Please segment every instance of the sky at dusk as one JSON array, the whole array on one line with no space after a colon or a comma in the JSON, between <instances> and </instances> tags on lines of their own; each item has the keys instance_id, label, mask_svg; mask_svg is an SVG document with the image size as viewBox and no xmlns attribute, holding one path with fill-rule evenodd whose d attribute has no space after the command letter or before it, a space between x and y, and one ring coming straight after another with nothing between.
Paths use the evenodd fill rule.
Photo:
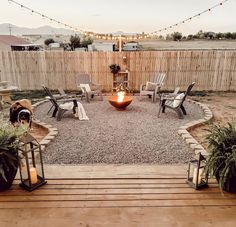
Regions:
<instances>
[{"instance_id":1,"label":"sky at dusk","mask_svg":"<svg viewBox=\"0 0 236 227\"><path fill-rule=\"evenodd\" d=\"M192 16L222 1L219 0L91 0L87 1L83 0L42 0L38 1L34 0L19 0L20 3L36 10L48 16L81 29L102 33L106 33L119 31L128 32L152 32L175 23ZM171 33L175 31L179 31L185 34L195 33L202 29L203 31L226 32L236 32L236 0L229 0L228 2L206 14L187 23L185 23L167 32ZM9 4L8 0L0 0L0 23L10 23L18 26L27 27L39 27L45 25L49 25L55 27L59 25L50 22L21 8L11 3Z\"/></svg>"}]
</instances>

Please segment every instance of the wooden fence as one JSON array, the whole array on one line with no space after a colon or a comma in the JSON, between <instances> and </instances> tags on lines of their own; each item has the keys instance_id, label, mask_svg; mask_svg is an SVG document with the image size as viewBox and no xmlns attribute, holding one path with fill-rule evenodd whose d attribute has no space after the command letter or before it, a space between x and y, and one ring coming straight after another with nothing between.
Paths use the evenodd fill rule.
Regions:
<instances>
[{"instance_id":1,"label":"wooden fence","mask_svg":"<svg viewBox=\"0 0 236 227\"><path fill-rule=\"evenodd\" d=\"M81 73L89 73L94 83L102 84L104 89L108 91L112 86L112 75L108 65L115 63L120 65L122 69L128 68L130 73L130 85L138 91L140 84L144 83L149 80L150 76L158 72L166 72L167 76L165 83L164 89L171 90L178 85L184 90L192 81L196 81L195 90L232 91L236 91L236 51L232 50L174 50L172 51L158 51L136 52L60 52L44 51L38 52L0 52L0 81L7 80L13 85L17 86L23 90L41 89L42 83L52 89L56 89L60 87L66 89L76 89L76 76ZM126 64L122 59L126 55Z\"/></svg>"}]
</instances>

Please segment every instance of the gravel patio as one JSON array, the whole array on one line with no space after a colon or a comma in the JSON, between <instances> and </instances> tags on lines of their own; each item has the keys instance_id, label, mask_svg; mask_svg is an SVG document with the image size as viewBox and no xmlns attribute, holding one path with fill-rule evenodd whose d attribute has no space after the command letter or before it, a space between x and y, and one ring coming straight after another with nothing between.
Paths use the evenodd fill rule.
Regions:
<instances>
[{"instance_id":1,"label":"gravel patio","mask_svg":"<svg viewBox=\"0 0 236 227\"><path fill-rule=\"evenodd\" d=\"M175 112L167 109L165 114L161 114L160 119L157 116L159 105L151 103L148 98L143 98L141 102L138 97L134 97L134 99L130 106L124 111L118 111L108 103L106 96L103 101L94 100L89 103L82 102L90 121L80 121L73 116L72 113L67 112L60 122L46 114L51 105L49 102L41 105L34 111L37 118L58 128L59 133L55 140L49 144L44 154L44 162L50 164L96 164L100 163L113 164L141 164L145 163L154 164L180 164L187 163L195 153L186 145L177 133L177 129L181 126L191 121L202 117L202 111L195 105L185 101L185 105L188 115L182 120L178 118Z\"/></svg>"}]
</instances>

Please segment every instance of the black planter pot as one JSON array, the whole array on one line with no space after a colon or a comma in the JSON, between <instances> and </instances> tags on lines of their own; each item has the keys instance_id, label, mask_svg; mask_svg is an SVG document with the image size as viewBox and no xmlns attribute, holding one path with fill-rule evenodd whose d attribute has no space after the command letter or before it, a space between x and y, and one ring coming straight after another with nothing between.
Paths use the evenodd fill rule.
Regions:
<instances>
[{"instance_id":1,"label":"black planter pot","mask_svg":"<svg viewBox=\"0 0 236 227\"><path fill-rule=\"evenodd\" d=\"M223 188L224 191L232 193L236 193L236 176L229 178L225 181Z\"/></svg>"},{"instance_id":2,"label":"black planter pot","mask_svg":"<svg viewBox=\"0 0 236 227\"><path fill-rule=\"evenodd\" d=\"M6 171L6 169L4 169L5 171L5 176L7 180L6 182L5 180L1 175L0 177L0 191L2 191L6 190L10 188L14 180L17 173L17 169L16 169L11 166L10 165L9 171Z\"/></svg>"}]
</instances>

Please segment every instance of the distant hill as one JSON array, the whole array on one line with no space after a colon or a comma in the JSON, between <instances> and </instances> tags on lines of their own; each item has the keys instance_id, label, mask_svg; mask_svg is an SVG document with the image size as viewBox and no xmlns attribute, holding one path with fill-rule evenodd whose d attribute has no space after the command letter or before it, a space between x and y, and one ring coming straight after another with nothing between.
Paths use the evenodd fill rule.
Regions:
<instances>
[{"instance_id":1,"label":"distant hill","mask_svg":"<svg viewBox=\"0 0 236 227\"><path fill-rule=\"evenodd\" d=\"M112 35L115 36L123 35L130 36L134 36L138 34L139 33L129 33L121 31L115 31L117 32L113 32Z\"/></svg>"},{"instance_id":2,"label":"distant hill","mask_svg":"<svg viewBox=\"0 0 236 227\"><path fill-rule=\"evenodd\" d=\"M2 24L0 24L0 35L9 35L9 24L12 28L12 35L70 35L74 34L74 32L68 29L62 28L57 28L49 26L42 26L37 28L19 27L12 24L4 23ZM118 31L116 32L110 32L115 36L124 35L128 35L132 36L133 35L137 35L137 33L127 33L122 31Z\"/></svg>"},{"instance_id":3,"label":"distant hill","mask_svg":"<svg viewBox=\"0 0 236 227\"><path fill-rule=\"evenodd\" d=\"M43 26L36 28L19 27L11 24L10 25L12 28L12 35L33 35L37 34L44 35L56 35L54 34L63 35L72 35L73 33L74 32L68 29L51 27L52 26ZM0 24L0 34L3 35L9 35L9 24L5 23L4 24Z\"/></svg>"}]
</instances>

